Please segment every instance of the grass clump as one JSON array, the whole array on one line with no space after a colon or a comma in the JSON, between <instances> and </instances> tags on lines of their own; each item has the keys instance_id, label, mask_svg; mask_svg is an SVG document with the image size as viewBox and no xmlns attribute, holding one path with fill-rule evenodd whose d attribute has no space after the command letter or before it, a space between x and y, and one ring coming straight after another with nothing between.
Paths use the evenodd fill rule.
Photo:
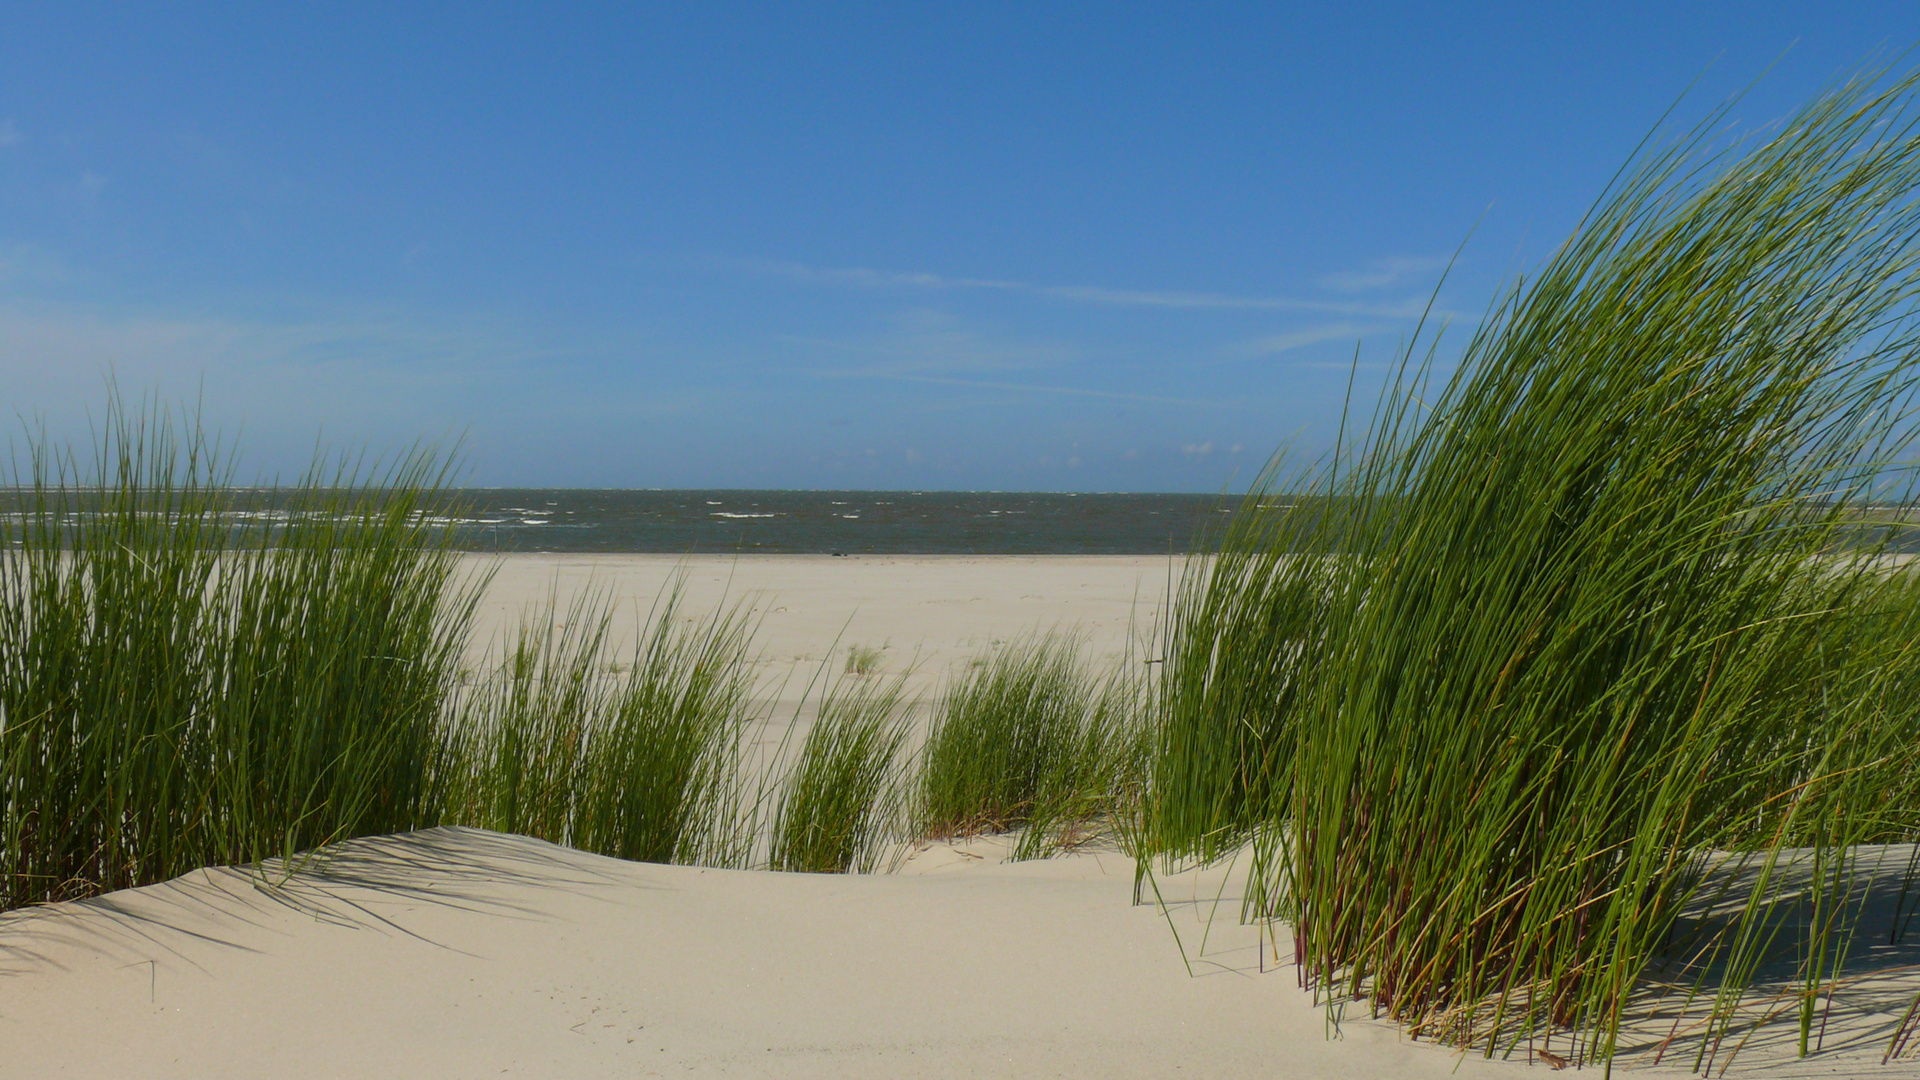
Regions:
<instances>
[{"instance_id":1,"label":"grass clump","mask_svg":"<svg viewBox=\"0 0 1920 1080\"><path fill-rule=\"evenodd\" d=\"M1012 642L961 673L942 698L922 753L915 785L915 831L922 837L946 839L1036 825L1022 847L1025 854L1044 854L1041 836L1063 833L1105 806L1116 785L1117 763L1125 760L1127 711L1117 683L1104 692L1082 663L1078 642L1064 636L1046 635Z\"/></svg>"},{"instance_id":2,"label":"grass clump","mask_svg":"<svg viewBox=\"0 0 1920 1080\"><path fill-rule=\"evenodd\" d=\"M877 673L880 669L884 659L884 654L881 648L857 645L848 646L844 674L866 676Z\"/></svg>"},{"instance_id":3,"label":"grass clump","mask_svg":"<svg viewBox=\"0 0 1920 1080\"><path fill-rule=\"evenodd\" d=\"M1109 835L1131 851L1139 846L1131 834L1137 831L1138 804L1150 748L1145 739L1147 681L1123 666L1099 681L1083 670L1079 676L1089 684L1091 706L1070 736L1053 769L1046 774L1030 807L1022 836L1012 855L1016 859L1040 858L1071 850Z\"/></svg>"},{"instance_id":4,"label":"grass clump","mask_svg":"<svg viewBox=\"0 0 1920 1080\"><path fill-rule=\"evenodd\" d=\"M903 675L886 682L839 682L825 691L816 720L803 741L774 812L769 865L773 870L830 873L872 869L897 807L899 784L899 759L909 732Z\"/></svg>"},{"instance_id":5,"label":"grass clump","mask_svg":"<svg viewBox=\"0 0 1920 1080\"><path fill-rule=\"evenodd\" d=\"M640 861L744 865L752 842L740 815L740 738L753 717L750 625L739 607L700 621L681 618L677 585L657 605L628 663L609 662L613 606L605 596L586 595L565 613L563 633L554 634L554 604L532 611L488 678L465 700L445 732L455 773L448 779L446 817L463 824L529 835L604 855Z\"/></svg>"},{"instance_id":6,"label":"grass clump","mask_svg":"<svg viewBox=\"0 0 1920 1080\"><path fill-rule=\"evenodd\" d=\"M1850 936L1851 844L1914 837L1911 585L1883 578L1873 508L1906 444L1916 361L1920 146L1908 114L1913 78L1876 93L1854 84L1822 98L1744 154L1695 137L1640 158L1540 274L1516 286L1472 335L1457 371L1435 391L1413 348L1366 436L1320 468L1256 490L1217 562L1193 561L1173 616L1147 834L1161 851L1200 850L1255 836L1267 912L1290 912L1302 978L1335 1002L1361 997L1421 1033L1502 1054L1564 1035L1569 1058L1604 1061L1641 975L1671 941L1701 882L1727 860L1758 862L1742 912L1696 950L1716 966L1699 1066L1708 1065L1772 939L1768 914L1788 894L1774 867L1790 847L1813 849L1813 876L1792 885L1816 910L1797 948L1803 1043Z\"/></svg>"},{"instance_id":7,"label":"grass clump","mask_svg":"<svg viewBox=\"0 0 1920 1080\"><path fill-rule=\"evenodd\" d=\"M131 413L114 397L89 465L36 438L27 467L16 474L0 559L0 908L154 883L201 866L252 862L353 836L402 830L432 821L435 723L455 684L459 649L475 597L453 585L454 555L426 522L443 501L442 474L428 455L414 455L368 484L350 470L317 468L290 490L235 489L220 449L197 428L153 407Z\"/></svg>"},{"instance_id":8,"label":"grass clump","mask_svg":"<svg viewBox=\"0 0 1920 1080\"><path fill-rule=\"evenodd\" d=\"M1216 553L1190 560L1167 610L1162 676L1153 687L1154 723L1147 732L1149 782L1141 809L1142 846L1154 854L1212 860L1238 848L1286 800L1293 761L1293 726L1301 701L1311 692L1336 590L1344 585L1337 544L1346 531L1336 519L1352 502L1300 496L1277 498L1269 490L1278 472L1267 471L1217 541L1200 536L1194 550Z\"/></svg>"}]
</instances>

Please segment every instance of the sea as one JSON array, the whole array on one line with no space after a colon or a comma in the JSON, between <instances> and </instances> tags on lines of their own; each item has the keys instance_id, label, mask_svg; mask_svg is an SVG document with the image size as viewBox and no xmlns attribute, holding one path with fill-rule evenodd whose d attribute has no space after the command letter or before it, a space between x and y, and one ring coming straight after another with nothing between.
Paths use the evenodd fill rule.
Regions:
<instances>
[{"instance_id":1,"label":"sea","mask_svg":"<svg viewBox=\"0 0 1920 1080\"><path fill-rule=\"evenodd\" d=\"M912 491L536 489L469 488L434 492L427 522L450 531L453 546L470 551L551 553L782 554L1165 555L1214 550L1245 497L1228 495ZM0 547L17 547L26 541L15 529L48 513L58 527L72 528L101 513L99 488L40 496L30 489L0 487ZM1839 547L1887 545L1888 554L1920 555L1920 508L1905 504L1871 504L1858 509L1861 523L1836 537ZM234 503L216 516L239 528L225 539L246 542L254 527L275 528L313 512L295 504L308 496L290 489L230 488ZM1290 506L1277 499L1262 506Z\"/></svg>"},{"instance_id":2,"label":"sea","mask_svg":"<svg viewBox=\"0 0 1920 1080\"><path fill-rule=\"evenodd\" d=\"M468 489L458 493L459 512L452 521L461 548L506 552L887 554L1162 554L1186 552L1225 523L1238 500L1216 495L900 491Z\"/></svg>"}]
</instances>

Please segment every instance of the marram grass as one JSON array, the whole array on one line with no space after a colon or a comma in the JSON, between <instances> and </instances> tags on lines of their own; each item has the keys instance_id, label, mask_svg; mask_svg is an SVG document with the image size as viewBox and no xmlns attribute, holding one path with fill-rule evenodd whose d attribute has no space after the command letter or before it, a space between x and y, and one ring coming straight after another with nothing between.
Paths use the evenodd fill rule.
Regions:
<instances>
[{"instance_id":1,"label":"marram grass","mask_svg":"<svg viewBox=\"0 0 1920 1080\"><path fill-rule=\"evenodd\" d=\"M920 837L943 839L1024 829L1017 855L1031 858L1077 842L1079 829L1114 812L1138 763L1138 683L1123 671L1103 682L1086 666L1078 640L1048 633L1011 641L956 674L939 700L914 781L912 824Z\"/></svg>"},{"instance_id":2,"label":"marram grass","mask_svg":"<svg viewBox=\"0 0 1920 1080\"><path fill-rule=\"evenodd\" d=\"M1744 910L1706 948L1718 973L1697 1065L1710 1068L1763 952L1798 949L1804 1037L1854 929L1847 905L1850 845L1914 837L1913 583L1884 576L1869 501L1900 495L1913 378L1920 144L1910 123L1911 77L1881 92L1850 84L1822 98L1755 145L1716 148L1701 136L1639 157L1539 275L1516 286L1471 336L1456 372L1440 380L1414 350L1365 435L1317 469L1268 477L1215 561L1193 560L1171 617L1159 743L1143 834L1158 851L1211 853L1253 836L1267 912L1289 915L1301 978L1334 1004L1358 997L1422 1034L1500 1055L1547 1044L1576 1061L1610 1060L1623 1011L1717 860L1760 860ZM1788 846L1826 853L1796 885L1818 908L1799 942L1767 938L1782 879L1765 872Z\"/></svg>"},{"instance_id":3,"label":"marram grass","mask_svg":"<svg viewBox=\"0 0 1920 1080\"><path fill-rule=\"evenodd\" d=\"M910 731L904 674L883 682L848 674L824 689L817 716L800 745L797 760L786 777L772 818L769 866L773 870L828 873L873 869L893 835L902 791L901 758Z\"/></svg>"},{"instance_id":4,"label":"marram grass","mask_svg":"<svg viewBox=\"0 0 1920 1080\"><path fill-rule=\"evenodd\" d=\"M755 718L749 624L738 608L689 622L671 592L650 615L631 656L615 655L608 597L537 610L473 685L457 679L476 594L456 584L446 537L427 525L445 474L421 455L374 479L319 471L286 494L235 491L215 446L160 414L113 411L89 469L36 445L0 560L0 907L70 897L442 821L522 832L620 858L833 871L870 867L897 827L921 839L1020 829L1022 857L1074 846L1093 822L1117 822L1138 854L1209 858L1254 844L1254 913L1291 922L1300 977L1333 1005L1357 1000L1427 1036L1497 1055L1544 1047L1581 1062L1607 1061L1653 966L1693 979L1705 1030L1691 1064L1725 1065L1743 1000L1764 967L1790 959L1804 1050L1844 960L1872 928L1859 922L1860 847L1920 835L1920 580L1886 558L1906 522L1881 507L1904 498L1916 370L1920 159L1908 78L1881 90L1842 86L1753 143L1722 147L1699 135L1639 156L1556 256L1494 306L1448 375L1418 338L1366 430L1317 467L1263 476L1214 555L1192 558L1166 618L1164 673L1094 677L1071 638L1040 635L992 653L948 684L921 752L907 758L900 682L854 673L831 688L789 774L747 776L745 737ZM1920 998L1889 1037L1899 1053L1920 1029Z\"/></svg>"},{"instance_id":5,"label":"marram grass","mask_svg":"<svg viewBox=\"0 0 1920 1080\"><path fill-rule=\"evenodd\" d=\"M631 650L616 648L613 597L590 591L566 608L536 604L478 673L462 670L483 575L461 578L445 529L445 470L421 453L365 483L349 470L319 471L287 490L235 488L220 450L196 428L156 407L130 414L114 400L88 466L41 438L16 481L0 575L0 908L70 898L163 880L201 866L256 862L363 835L455 823L516 832L623 859L838 872L873 869L944 779L956 811L934 830L1030 825L1020 850L1030 856L1077 843L1092 820L1110 814L1139 751L1136 701L1088 676L1071 641L1041 637L1004 650L952 689L931 765L906 753L909 730L903 678L851 673L830 685L795 760L753 761L750 735L765 713L753 692L752 626L740 607L688 618L673 586L647 612Z\"/></svg>"},{"instance_id":6,"label":"marram grass","mask_svg":"<svg viewBox=\"0 0 1920 1080\"><path fill-rule=\"evenodd\" d=\"M474 594L454 586L452 554L426 523L426 511L443 502L442 473L425 454L407 458L369 485L349 470L316 470L289 491L234 490L222 454L200 430L153 407L129 413L115 398L90 462L82 463L40 437L15 473L0 560L0 908L157 882L201 866L252 862L353 836L409 829L431 817L434 725L452 690Z\"/></svg>"},{"instance_id":7,"label":"marram grass","mask_svg":"<svg viewBox=\"0 0 1920 1080\"><path fill-rule=\"evenodd\" d=\"M612 598L589 592L563 610L550 601L525 613L519 634L506 644L494 668L450 715L443 736L447 749L443 816L448 822L519 833L622 859L738 866L748 859L752 842L740 776L742 735L754 718L749 624L738 607L700 620L683 618L677 584L654 607L630 656L614 652Z\"/></svg>"},{"instance_id":8,"label":"marram grass","mask_svg":"<svg viewBox=\"0 0 1920 1080\"><path fill-rule=\"evenodd\" d=\"M1041 858L1072 851L1091 841L1109 837L1129 848L1147 761L1147 677L1132 656L1124 656L1117 667L1099 678L1083 669L1078 676L1087 682L1089 705L1076 729L1069 732L1067 748L1040 784L1013 855L1017 859Z\"/></svg>"},{"instance_id":9,"label":"marram grass","mask_svg":"<svg viewBox=\"0 0 1920 1080\"><path fill-rule=\"evenodd\" d=\"M1153 686L1154 718L1146 756L1151 777L1140 808L1144 848L1162 856L1216 859L1241 847L1275 804L1285 805L1293 753L1292 726L1299 701L1309 692L1336 589L1343 584L1337 545L1346 531L1337 516L1352 510L1353 502L1303 495L1277 497L1267 489L1277 477L1270 469L1231 519L1217 543L1202 536L1180 578L1165 617L1163 675Z\"/></svg>"}]
</instances>

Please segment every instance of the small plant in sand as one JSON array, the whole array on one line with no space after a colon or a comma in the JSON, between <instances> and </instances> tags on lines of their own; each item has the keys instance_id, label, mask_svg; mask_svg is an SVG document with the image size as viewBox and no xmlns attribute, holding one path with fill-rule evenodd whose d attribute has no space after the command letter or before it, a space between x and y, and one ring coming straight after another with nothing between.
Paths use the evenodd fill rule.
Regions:
<instances>
[{"instance_id":1,"label":"small plant in sand","mask_svg":"<svg viewBox=\"0 0 1920 1080\"><path fill-rule=\"evenodd\" d=\"M856 645L848 645L844 674L867 676L880 672L884 659L884 650L879 647Z\"/></svg>"}]
</instances>

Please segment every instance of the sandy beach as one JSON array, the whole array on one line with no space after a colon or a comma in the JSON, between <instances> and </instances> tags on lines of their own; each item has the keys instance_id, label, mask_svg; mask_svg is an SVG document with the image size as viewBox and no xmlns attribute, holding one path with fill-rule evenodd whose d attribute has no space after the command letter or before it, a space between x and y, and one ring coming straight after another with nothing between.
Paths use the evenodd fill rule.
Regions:
<instances>
[{"instance_id":1,"label":"sandy beach","mask_svg":"<svg viewBox=\"0 0 1920 1080\"><path fill-rule=\"evenodd\" d=\"M1101 665L1142 658L1179 562L1160 556L806 556L536 555L466 557L463 573L493 576L476 615L475 664L483 661L485 647L511 633L525 614L552 602L561 613L580 595L604 590L615 602L614 632L624 652L656 602L676 579L685 580L681 615L698 618L741 603L756 621L757 682L778 717L791 716L810 680L825 663L830 674L843 669L848 646L881 649L881 672L908 673L910 693L930 694L956 666L1020 635L1057 630L1080 635L1090 658Z\"/></svg>"},{"instance_id":2,"label":"sandy beach","mask_svg":"<svg viewBox=\"0 0 1920 1080\"><path fill-rule=\"evenodd\" d=\"M0 1080L721 1077L1433 1080L1547 1076L1920 1078L1920 60L1897 46L1913 4L1473 5L304 5L17 5L0 40L0 387L15 421L0 479Z\"/></svg>"},{"instance_id":3,"label":"sandy beach","mask_svg":"<svg viewBox=\"0 0 1920 1080\"><path fill-rule=\"evenodd\" d=\"M1287 930L1239 925L1239 865L1160 876L1160 904L1133 904L1133 864L1112 849L1015 864L1002 840L921 847L893 874L826 876L627 863L494 832L443 829L347 842L304 864L200 870L159 885L0 915L0 1077L609 1077L693 1075L894 1077L1469 1077L1520 1074L1528 1054L1493 1061L1410 1040L1392 1025L1355 1015L1335 1027L1296 982ZM528 603L594 586L613 588L624 611L642 614L674 572L685 571L689 613L742 598L762 617L762 685L771 692L830 657L833 640L885 646L888 665L931 689L948 666L1034 628L1078 629L1100 657L1123 657L1130 631L1149 624L1167 584L1164 558L676 558L528 556L487 563L496 573L481 612L483 632L504 631ZM1778 1076L1915 1074L1913 1065L1877 1066L1877 1003L1849 1049L1797 1062L1778 1044L1740 1059L1733 1072Z\"/></svg>"}]
</instances>

